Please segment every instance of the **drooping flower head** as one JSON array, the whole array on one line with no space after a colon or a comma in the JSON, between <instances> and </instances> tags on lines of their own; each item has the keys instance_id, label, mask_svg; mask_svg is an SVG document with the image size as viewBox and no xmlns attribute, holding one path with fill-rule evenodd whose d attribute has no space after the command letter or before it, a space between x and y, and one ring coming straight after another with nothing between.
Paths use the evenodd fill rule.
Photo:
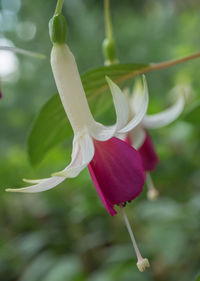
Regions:
<instances>
[{"instance_id":1,"label":"drooping flower head","mask_svg":"<svg viewBox=\"0 0 200 281\"><path fill-rule=\"evenodd\" d=\"M8 190L10 191L33 192L38 192L50 189L57 185L69 177L76 177L83 169L89 165L89 169L96 188L101 199L108 212L112 215L116 214L114 207L115 204L119 205L133 199L141 193L144 182L144 172L139 154L135 149L123 141L113 137L118 133L126 133L131 130L139 124L143 118L148 104L148 94L145 79L143 92L140 97L141 103L138 109L138 113L128 122L129 118L129 110L126 98L117 85L112 82L108 77L106 78L112 94L116 112L117 120L115 125L107 127L95 121L90 111L75 60L73 55L64 41L60 42L54 38L53 41L53 46L51 54L51 65L58 90L64 108L74 132L73 146L71 163L63 170L46 179L29 181L36 184L26 188ZM58 15L54 17L54 21L58 21L62 22L64 16Z\"/></svg>"},{"instance_id":2,"label":"drooping flower head","mask_svg":"<svg viewBox=\"0 0 200 281\"><path fill-rule=\"evenodd\" d=\"M137 150L124 141L115 137L118 134L125 134L139 125L144 117L148 104L148 92L145 77L143 80L143 91L140 97L140 104L137 108L137 113L130 119L129 105L125 96L118 86L107 77L106 79L112 95L116 113L116 124L112 126L105 126L95 121L91 113L82 84L74 56L65 42L65 18L60 14L54 16L50 24L51 28L50 32L53 45L51 56L51 64L53 73L62 104L72 127L74 134L71 162L66 168L59 172L53 174L52 177L38 180L24 180L34 185L18 189L7 189L7 191L20 192L41 192L52 188L64 181L67 178L75 178L84 168L88 166L90 174L98 194L105 208L112 216L116 214L115 205L119 205L123 209L123 205L137 197L142 191L145 179L145 175L140 156ZM137 249L138 262L143 263L143 259Z\"/></svg>"},{"instance_id":3,"label":"drooping flower head","mask_svg":"<svg viewBox=\"0 0 200 281\"><path fill-rule=\"evenodd\" d=\"M158 197L158 192L155 188L152 180L150 175L150 171L154 170L159 161L156 151L154 147L153 142L147 130L148 129L153 129L160 128L169 124L179 117L184 108L185 101L188 95L188 88L181 86L177 86L173 91L176 98L175 103L170 107L162 112L155 114L147 115L146 113L140 124L128 133L125 137L126 142L133 146L140 154L142 161L143 166L146 172L146 178L148 189L147 195L149 199L154 199ZM130 97L126 89L125 94L129 101L129 107L132 115L137 113L139 102L140 102L138 98L142 93L142 86L140 80L138 80L133 90L132 96Z\"/></svg>"}]
</instances>

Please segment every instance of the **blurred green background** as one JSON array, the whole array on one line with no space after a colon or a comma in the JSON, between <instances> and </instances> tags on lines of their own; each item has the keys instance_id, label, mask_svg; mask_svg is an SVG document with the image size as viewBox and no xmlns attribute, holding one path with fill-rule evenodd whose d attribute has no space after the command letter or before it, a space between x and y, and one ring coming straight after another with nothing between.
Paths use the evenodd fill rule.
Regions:
<instances>
[{"instance_id":1,"label":"blurred green background","mask_svg":"<svg viewBox=\"0 0 200 281\"><path fill-rule=\"evenodd\" d=\"M48 192L33 195L21 194L9 194L4 191L6 187L22 187L21 178L34 178L47 177L50 173L62 169L70 160L70 152L67 144L68 140L49 152L40 165L34 168L30 165L27 152L26 141L32 125L43 104L55 93L56 89L49 62L51 46L48 33L48 22L55 8L56 1L50 0L0 0L0 45L15 46L45 54L48 58L41 60L0 51L0 73L3 97L0 101L0 274L1 281L86 281L144 281L157 281L194 280L200 270L200 240L199 236L200 226L199 216L200 210L200 166L199 162L200 148L199 144L200 132L199 126L184 121L184 113L175 124L158 130L150 131L155 143L161 161L152 176L161 195L156 202L149 202L146 198L146 186L142 195L129 205L126 209L144 257L148 257L152 267L144 273L138 272L134 253L121 214L114 217L109 216L99 200L88 173L86 169L78 178L66 180L62 185ZM134 62L141 63L158 62L187 55L200 49L200 3L196 0L171 0L166 1L156 0L111 0L114 31L120 61L125 63ZM64 13L67 19L67 40L76 58L81 73L91 68L103 65L101 46L104 34L103 1L96 0L65 0ZM168 93L172 87L179 83L189 84L193 93L191 103L198 101L200 89L200 59L147 75L150 93L150 103L149 112L158 112L170 104L171 98Z\"/></svg>"}]
</instances>

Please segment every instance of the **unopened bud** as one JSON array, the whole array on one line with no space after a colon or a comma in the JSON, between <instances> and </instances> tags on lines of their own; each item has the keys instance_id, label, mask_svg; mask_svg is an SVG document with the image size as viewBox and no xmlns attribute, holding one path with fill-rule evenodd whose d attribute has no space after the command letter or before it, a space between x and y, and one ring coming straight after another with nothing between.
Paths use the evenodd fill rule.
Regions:
<instances>
[{"instance_id":1,"label":"unopened bud","mask_svg":"<svg viewBox=\"0 0 200 281\"><path fill-rule=\"evenodd\" d=\"M66 39L66 24L65 17L61 14L57 14L53 16L49 22L49 32L52 43L56 43L61 44L65 43Z\"/></svg>"},{"instance_id":2,"label":"unopened bud","mask_svg":"<svg viewBox=\"0 0 200 281\"><path fill-rule=\"evenodd\" d=\"M106 38L103 42L102 48L103 46L103 51L105 59L105 65L109 65L112 64L117 63L116 56L116 54L115 43L113 39L110 39Z\"/></svg>"}]
</instances>

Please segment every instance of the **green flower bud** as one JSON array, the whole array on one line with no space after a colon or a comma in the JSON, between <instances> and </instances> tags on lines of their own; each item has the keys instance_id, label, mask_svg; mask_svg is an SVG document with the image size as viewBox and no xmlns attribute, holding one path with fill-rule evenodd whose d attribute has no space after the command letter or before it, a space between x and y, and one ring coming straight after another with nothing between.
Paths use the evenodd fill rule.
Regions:
<instances>
[{"instance_id":1,"label":"green flower bud","mask_svg":"<svg viewBox=\"0 0 200 281\"><path fill-rule=\"evenodd\" d=\"M114 40L106 38L107 39L104 39L102 47L103 47L103 51L105 59L105 64L110 64L115 63L117 62L116 57L116 51L115 44Z\"/></svg>"},{"instance_id":2,"label":"green flower bud","mask_svg":"<svg viewBox=\"0 0 200 281\"><path fill-rule=\"evenodd\" d=\"M49 22L49 32L52 43L56 43L60 44L65 43L66 39L66 24L65 17L61 14L57 14L53 16Z\"/></svg>"}]
</instances>

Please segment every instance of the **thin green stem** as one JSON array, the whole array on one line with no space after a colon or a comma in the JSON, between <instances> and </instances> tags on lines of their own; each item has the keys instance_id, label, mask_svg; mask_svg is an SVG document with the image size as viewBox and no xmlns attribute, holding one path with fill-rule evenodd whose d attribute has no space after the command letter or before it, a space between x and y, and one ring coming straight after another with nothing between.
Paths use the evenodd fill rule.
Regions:
<instances>
[{"instance_id":1,"label":"thin green stem","mask_svg":"<svg viewBox=\"0 0 200 281\"><path fill-rule=\"evenodd\" d=\"M60 14L62 11L63 4L64 0L58 0L57 3L55 11L55 14Z\"/></svg>"},{"instance_id":2,"label":"thin green stem","mask_svg":"<svg viewBox=\"0 0 200 281\"><path fill-rule=\"evenodd\" d=\"M46 56L40 53L36 53L31 51L29 51L22 49L14 47L2 46L0 46L0 50L10 51L16 53L24 55L33 57L41 59L45 59L46 57Z\"/></svg>"},{"instance_id":3,"label":"thin green stem","mask_svg":"<svg viewBox=\"0 0 200 281\"><path fill-rule=\"evenodd\" d=\"M110 4L109 0L104 0L104 5L105 21L106 37L110 40L114 39L113 38L112 30L112 26L110 12Z\"/></svg>"}]
</instances>

